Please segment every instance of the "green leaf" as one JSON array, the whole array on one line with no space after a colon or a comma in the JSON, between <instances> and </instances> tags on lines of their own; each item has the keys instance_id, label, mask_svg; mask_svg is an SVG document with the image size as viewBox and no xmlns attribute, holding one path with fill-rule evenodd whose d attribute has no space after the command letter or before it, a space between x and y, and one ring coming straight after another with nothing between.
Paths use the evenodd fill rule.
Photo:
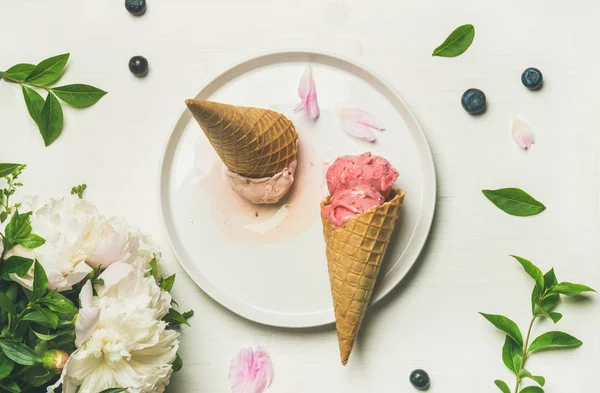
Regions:
<instances>
[{"instance_id":1,"label":"green leaf","mask_svg":"<svg viewBox=\"0 0 600 393\"><path fill-rule=\"evenodd\" d=\"M40 114L45 102L44 98L36 91L28 87L23 85L22 90L25 102L29 113L34 122L39 125L39 120Z\"/></svg>"},{"instance_id":2,"label":"green leaf","mask_svg":"<svg viewBox=\"0 0 600 393\"><path fill-rule=\"evenodd\" d=\"M60 77L66 65L70 55L68 53L49 58L44 60L37 65L35 67L27 77L25 80L28 84L43 85L41 86L47 85L55 81Z\"/></svg>"},{"instance_id":3,"label":"green leaf","mask_svg":"<svg viewBox=\"0 0 600 393\"><path fill-rule=\"evenodd\" d=\"M544 390L541 388L537 386L528 386L521 390L520 393L544 393Z\"/></svg>"},{"instance_id":4,"label":"green leaf","mask_svg":"<svg viewBox=\"0 0 600 393\"><path fill-rule=\"evenodd\" d=\"M522 346L518 345L513 339L508 336L506 336L505 342L502 351L502 359L507 368L512 371L516 374L521 366L522 352Z\"/></svg>"},{"instance_id":5,"label":"green leaf","mask_svg":"<svg viewBox=\"0 0 600 393\"><path fill-rule=\"evenodd\" d=\"M557 294L552 295L546 295L541 304L542 309L549 313L555 308L560 300L560 296ZM558 282L553 268L544 275L544 289L547 289L557 284ZM535 313L535 306L539 303L542 292L536 286L532 293L532 309L534 315Z\"/></svg>"},{"instance_id":6,"label":"green leaf","mask_svg":"<svg viewBox=\"0 0 600 393\"><path fill-rule=\"evenodd\" d=\"M20 81L24 80L28 77L35 67L35 65L26 63L21 63L13 66L8 69L4 74L6 77Z\"/></svg>"},{"instance_id":7,"label":"green leaf","mask_svg":"<svg viewBox=\"0 0 600 393\"><path fill-rule=\"evenodd\" d=\"M7 163L0 163L0 178L3 178L10 175L14 172L14 170L21 166L21 164Z\"/></svg>"},{"instance_id":8,"label":"green leaf","mask_svg":"<svg viewBox=\"0 0 600 393\"><path fill-rule=\"evenodd\" d=\"M48 146L56 140L62 131L63 125L63 114L61 104L53 94L49 93L46 100L39 117L39 129L45 143L45 146Z\"/></svg>"},{"instance_id":9,"label":"green leaf","mask_svg":"<svg viewBox=\"0 0 600 393\"><path fill-rule=\"evenodd\" d=\"M31 227L30 218L31 212L23 214L21 214L17 211L15 211L5 229L5 235L11 244L16 244L18 240L27 237L31 232Z\"/></svg>"},{"instance_id":10,"label":"green leaf","mask_svg":"<svg viewBox=\"0 0 600 393\"><path fill-rule=\"evenodd\" d=\"M156 279L154 280L158 280L158 270L156 257L152 257L154 258L149 262L150 267L150 271L151 275Z\"/></svg>"},{"instance_id":11,"label":"green leaf","mask_svg":"<svg viewBox=\"0 0 600 393\"><path fill-rule=\"evenodd\" d=\"M62 334L44 334L37 332L34 330L32 330L33 332L40 340L45 341L50 341L61 335Z\"/></svg>"},{"instance_id":12,"label":"green leaf","mask_svg":"<svg viewBox=\"0 0 600 393\"><path fill-rule=\"evenodd\" d=\"M573 348L582 345L582 341L566 333L558 331L552 331L543 334L536 338L531 344L528 350L531 352L550 349Z\"/></svg>"},{"instance_id":13,"label":"green leaf","mask_svg":"<svg viewBox=\"0 0 600 393\"><path fill-rule=\"evenodd\" d=\"M183 366L183 362L178 353L176 356L176 358L172 365L173 372L177 372L180 371Z\"/></svg>"},{"instance_id":14,"label":"green leaf","mask_svg":"<svg viewBox=\"0 0 600 393\"><path fill-rule=\"evenodd\" d=\"M544 309L536 304L534 307L534 315L537 316L543 316L549 318L555 323L556 323L562 318L562 314L554 312L548 312Z\"/></svg>"},{"instance_id":15,"label":"green leaf","mask_svg":"<svg viewBox=\"0 0 600 393\"><path fill-rule=\"evenodd\" d=\"M58 325L59 319L57 314L51 311L43 309L39 309L41 310L31 312L31 313L25 315L22 320L25 321L29 321L49 328L56 329Z\"/></svg>"},{"instance_id":16,"label":"green leaf","mask_svg":"<svg viewBox=\"0 0 600 393\"><path fill-rule=\"evenodd\" d=\"M504 332L516 342L519 346L523 347L523 342L522 335L518 327L515 322L504 316L491 314L479 313L496 327L500 330Z\"/></svg>"},{"instance_id":17,"label":"green leaf","mask_svg":"<svg viewBox=\"0 0 600 393\"><path fill-rule=\"evenodd\" d=\"M99 393L119 393L123 392L128 389L126 388L110 388L102 391Z\"/></svg>"},{"instance_id":18,"label":"green leaf","mask_svg":"<svg viewBox=\"0 0 600 393\"><path fill-rule=\"evenodd\" d=\"M451 57L455 57L461 55L469 48L473 41L475 34L474 26L470 24L465 24L457 28L448 36L444 42L433 51L432 56Z\"/></svg>"},{"instance_id":19,"label":"green leaf","mask_svg":"<svg viewBox=\"0 0 600 393\"><path fill-rule=\"evenodd\" d=\"M11 380L2 380L4 381L0 381L0 389L2 389L8 392L13 393L20 393L21 391L20 387L17 384L17 383Z\"/></svg>"},{"instance_id":20,"label":"green leaf","mask_svg":"<svg viewBox=\"0 0 600 393\"><path fill-rule=\"evenodd\" d=\"M33 249L37 248L41 246L45 243L45 239L37 235L30 233L30 234L23 238L17 239L16 242L24 247L29 249Z\"/></svg>"},{"instance_id":21,"label":"green leaf","mask_svg":"<svg viewBox=\"0 0 600 393\"><path fill-rule=\"evenodd\" d=\"M163 321L167 322L170 326L175 326L183 324L190 326L189 322L187 320L182 314L177 311L173 309L170 309L168 313L163 317Z\"/></svg>"},{"instance_id":22,"label":"green leaf","mask_svg":"<svg viewBox=\"0 0 600 393\"><path fill-rule=\"evenodd\" d=\"M174 274L170 276L161 280L160 283L160 288L167 292L170 292L174 284L176 275Z\"/></svg>"},{"instance_id":23,"label":"green leaf","mask_svg":"<svg viewBox=\"0 0 600 393\"><path fill-rule=\"evenodd\" d=\"M55 95L66 103L75 107L82 108L90 106L99 101L107 92L92 86L83 84L74 84L53 88L52 90Z\"/></svg>"},{"instance_id":24,"label":"green leaf","mask_svg":"<svg viewBox=\"0 0 600 393\"><path fill-rule=\"evenodd\" d=\"M0 292L0 308L2 309L9 314L13 316L17 316L17 311L12 301L4 292Z\"/></svg>"},{"instance_id":25,"label":"green leaf","mask_svg":"<svg viewBox=\"0 0 600 393\"><path fill-rule=\"evenodd\" d=\"M595 290L585 285L579 284L575 284L567 282L563 282L556 285L551 288L550 293L556 294L560 294L568 296L575 296L585 292L596 292Z\"/></svg>"},{"instance_id":26,"label":"green leaf","mask_svg":"<svg viewBox=\"0 0 600 393\"><path fill-rule=\"evenodd\" d=\"M521 377L523 378L527 378L531 379L537 383L541 386L544 386L546 381L545 382L545 378L541 376L535 376L530 373L526 370L522 370Z\"/></svg>"},{"instance_id":27,"label":"green leaf","mask_svg":"<svg viewBox=\"0 0 600 393\"><path fill-rule=\"evenodd\" d=\"M36 260L34 263L34 272L33 289L31 297L30 302L35 302L41 298L44 294L48 286L48 279L45 271L41 264Z\"/></svg>"},{"instance_id":28,"label":"green leaf","mask_svg":"<svg viewBox=\"0 0 600 393\"><path fill-rule=\"evenodd\" d=\"M507 384L504 381L500 380L495 380L494 382L497 387L504 393L511 393L509 388Z\"/></svg>"},{"instance_id":29,"label":"green leaf","mask_svg":"<svg viewBox=\"0 0 600 393\"><path fill-rule=\"evenodd\" d=\"M12 371L14 366L14 362L7 357L3 352L0 352L0 381L10 375Z\"/></svg>"},{"instance_id":30,"label":"green leaf","mask_svg":"<svg viewBox=\"0 0 600 393\"><path fill-rule=\"evenodd\" d=\"M544 290L544 276L541 270L531 262L519 256L510 255L515 259L521 264L524 269L535 281L537 286L540 290Z\"/></svg>"},{"instance_id":31,"label":"green leaf","mask_svg":"<svg viewBox=\"0 0 600 393\"><path fill-rule=\"evenodd\" d=\"M563 315L557 312L551 312L549 313L550 317L555 324L559 322L562 319Z\"/></svg>"},{"instance_id":32,"label":"green leaf","mask_svg":"<svg viewBox=\"0 0 600 393\"><path fill-rule=\"evenodd\" d=\"M12 256L6 260L2 266L2 275L1 277L5 280L10 280L9 274L13 273L20 277L24 277L30 269L34 261L30 259L17 256Z\"/></svg>"},{"instance_id":33,"label":"green leaf","mask_svg":"<svg viewBox=\"0 0 600 393\"><path fill-rule=\"evenodd\" d=\"M42 360L40 356L27 346L16 341L4 339L0 339L0 347L6 356L11 360L18 364L27 366L39 364Z\"/></svg>"},{"instance_id":34,"label":"green leaf","mask_svg":"<svg viewBox=\"0 0 600 393\"><path fill-rule=\"evenodd\" d=\"M482 193L493 203L500 209L509 214L515 216L529 216L539 214L547 208L542 203L536 200L523 190L516 188L503 188L505 189L491 190L482 190Z\"/></svg>"},{"instance_id":35,"label":"green leaf","mask_svg":"<svg viewBox=\"0 0 600 393\"><path fill-rule=\"evenodd\" d=\"M185 319L187 320L193 316L194 315L194 311L193 310L189 310L187 311L182 314Z\"/></svg>"},{"instance_id":36,"label":"green leaf","mask_svg":"<svg viewBox=\"0 0 600 393\"><path fill-rule=\"evenodd\" d=\"M44 368L44 367L40 365L29 369L25 376L28 384L34 387L38 387L45 384L56 376L56 374L52 373Z\"/></svg>"},{"instance_id":37,"label":"green leaf","mask_svg":"<svg viewBox=\"0 0 600 393\"><path fill-rule=\"evenodd\" d=\"M82 199L83 193L87 188L87 185L85 184L82 184L72 187L71 191L71 195L76 195L81 199Z\"/></svg>"},{"instance_id":38,"label":"green leaf","mask_svg":"<svg viewBox=\"0 0 600 393\"><path fill-rule=\"evenodd\" d=\"M55 292L51 292L39 301L46 306L52 311L63 314L75 314L79 311L75 306L72 301L67 298L59 293Z\"/></svg>"}]
</instances>

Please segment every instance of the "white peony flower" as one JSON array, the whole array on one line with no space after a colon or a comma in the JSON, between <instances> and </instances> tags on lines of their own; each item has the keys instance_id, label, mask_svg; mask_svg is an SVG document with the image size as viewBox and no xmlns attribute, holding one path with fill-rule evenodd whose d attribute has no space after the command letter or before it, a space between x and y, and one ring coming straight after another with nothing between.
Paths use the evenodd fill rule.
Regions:
<instances>
[{"instance_id":1,"label":"white peony flower","mask_svg":"<svg viewBox=\"0 0 600 393\"><path fill-rule=\"evenodd\" d=\"M46 240L45 244L38 248L31 250L17 245L6 253L5 258L15 255L38 260L45 270L47 275L50 289L61 291L70 289L86 277L93 270L84 261L97 244L99 231L102 219L94 205L75 196L70 196L60 199L56 198L45 200L38 197L26 199L19 210L25 212L32 211L31 220L32 232L42 237ZM30 290L33 283L33 269L22 278L12 274L11 278Z\"/></svg>"},{"instance_id":2,"label":"white peony flower","mask_svg":"<svg viewBox=\"0 0 600 393\"><path fill-rule=\"evenodd\" d=\"M80 300L82 308L79 314L76 327L78 348L70 357L61 377L64 393L96 393L105 389L115 387L128 387L129 393L162 393L168 383L172 372L172 363L176 357L179 333L166 329L167 324L160 320L170 309L171 295L160 289L153 278L146 275L144 271L126 263L115 263L107 268L100 276L105 284L96 286L98 296L90 299L91 287L88 282L82 289ZM99 316L95 315L94 309L99 309Z\"/></svg>"},{"instance_id":3,"label":"white peony flower","mask_svg":"<svg viewBox=\"0 0 600 393\"><path fill-rule=\"evenodd\" d=\"M97 243L85 260L93 269L106 268L114 263L131 261L136 255L138 248L139 240L127 231L117 231L109 222L105 222L99 227L97 235L98 238Z\"/></svg>"}]
</instances>

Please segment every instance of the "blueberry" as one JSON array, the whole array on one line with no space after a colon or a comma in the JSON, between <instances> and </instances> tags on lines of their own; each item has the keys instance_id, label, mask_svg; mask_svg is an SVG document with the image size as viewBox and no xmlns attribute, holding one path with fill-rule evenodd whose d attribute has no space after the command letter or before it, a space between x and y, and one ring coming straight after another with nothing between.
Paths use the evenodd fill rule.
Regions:
<instances>
[{"instance_id":1,"label":"blueberry","mask_svg":"<svg viewBox=\"0 0 600 393\"><path fill-rule=\"evenodd\" d=\"M473 114L477 114L481 113L485 110L486 106L486 97L484 93L479 89L471 88L466 91L462 96L461 102L463 107L468 113Z\"/></svg>"},{"instance_id":2,"label":"blueberry","mask_svg":"<svg viewBox=\"0 0 600 393\"><path fill-rule=\"evenodd\" d=\"M149 68L147 59L142 56L135 56L130 59L129 64L129 70L135 75L139 77L143 77L147 75Z\"/></svg>"},{"instance_id":3,"label":"blueberry","mask_svg":"<svg viewBox=\"0 0 600 393\"><path fill-rule=\"evenodd\" d=\"M133 15L137 15L135 16L142 15L146 10L146 0L125 0L125 6L128 12L129 12Z\"/></svg>"},{"instance_id":4,"label":"blueberry","mask_svg":"<svg viewBox=\"0 0 600 393\"><path fill-rule=\"evenodd\" d=\"M540 70L536 68L531 67L528 68L522 73L521 80L524 86L531 90L535 90L540 88L543 83L543 75Z\"/></svg>"},{"instance_id":5,"label":"blueberry","mask_svg":"<svg viewBox=\"0 0 600 393\"><path fill-rule=\"evenodd\" d=\"M428 388L430 384L430 378L428 374L428 373L421 369L418 369L413 371L410 375L410 381L412 385L416 388L420 390L424 390Z\"/></svg>"}]
</instances>

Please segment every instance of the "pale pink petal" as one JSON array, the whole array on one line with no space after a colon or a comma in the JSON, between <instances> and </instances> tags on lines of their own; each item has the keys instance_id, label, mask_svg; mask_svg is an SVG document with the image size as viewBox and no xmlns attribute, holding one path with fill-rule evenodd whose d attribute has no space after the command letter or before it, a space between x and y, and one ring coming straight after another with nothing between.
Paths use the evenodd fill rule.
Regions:
<instances>
[{"instance_id":1,"label":"pale pink petal","mask_svg":"<svg viewBox=\"0 0 600 393\"><path fill-rule=\"evenodd\" d=\"M298 94L302 101L295 107L294 111L297 112L305 110L310 119L314 120L319 116L320 112L317 99L316 86L312 74L312 69L309 63L302 76L298 89Z\"/></svg>"},{"instance_id":2,"label":"pale pink petal","mask_svg":"<svg viewBox=\"0 0 600 393\"><path fill-rule=\"evenodd\" d=\"M373 129L381 131L385 129L381 122L373 115L361 109L345 107L335 108L338 116L342 130L351 135L372 142L376 139Z\"/></svg>"},{"instance_id":3,"label":"pale pink petal","mask_svg":"<svg viewBox=\"0 0 600 393\"><path fill-rule=\"evenodd\" d=\"M230 389L232 393L262 393L270 384L272 379L273 371L271 359L264 349L259 348L255 350L251 348L243 348L231 362L229 370L229 379Z\"/></svg>"},{"instance_id":4,"label":"pale pink petal","mask_svg":"<svg viewBox=\"0 0 600 393\"><path fill-rule=\"evenodd\" d=\"M520 147L525 150L529 150L531 147L531 145L535 143L534 139L534 135L531 127L516 115L511 115L511 131L513 138Z\"/></svg>"}]
</instances>

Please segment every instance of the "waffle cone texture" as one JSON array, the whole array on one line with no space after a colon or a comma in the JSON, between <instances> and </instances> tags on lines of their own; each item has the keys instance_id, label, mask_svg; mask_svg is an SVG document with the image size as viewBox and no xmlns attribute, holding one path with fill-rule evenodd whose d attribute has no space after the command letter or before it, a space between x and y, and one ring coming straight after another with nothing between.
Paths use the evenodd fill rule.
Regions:
<instances>
[{"instance_id":1,"label":"waffle cone texture","mask_svg":"<svg viewBox=\"0 0 600 393\"><path fill-rule=\"evenodd\" d=\"M392 189L387 202L380 206L370 209L362 214L353 217L339 228L334 227L327 218L321 216L326 247L326 255L333 299L337 332L342 365L347 363L366 311L388 246L406 193L399 189ZM321 202L321 208L329 203L330 195Z\"/></svg>"},{"instance_id":2,"label":"waffle cone texture","mask_svg":"<svg viewBox=\"0 0 600 393\"><path fill-rule=\"evenodd\" d=\"M282 171L296 158L298 135L292 122L280 113L265 109L237 106L202 100L186 100L186 104L196 120L206 135L214 149L229 170L242 176L252 178L270 177Z\"/></svg>"}]
</instances>

